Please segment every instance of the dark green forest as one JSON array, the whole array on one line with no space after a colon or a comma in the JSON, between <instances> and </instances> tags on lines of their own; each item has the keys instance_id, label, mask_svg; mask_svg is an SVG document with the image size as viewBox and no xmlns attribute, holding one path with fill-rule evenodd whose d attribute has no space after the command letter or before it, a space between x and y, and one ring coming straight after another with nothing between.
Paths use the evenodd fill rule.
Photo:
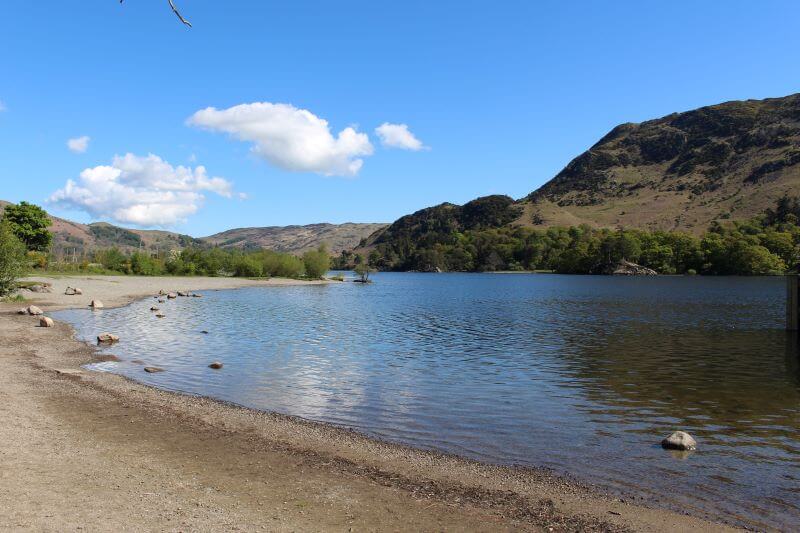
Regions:
<instances>
[{"instance_id":1,"label":"dark green forest","mask_svg":"<svg viewBox=\"0 0 800 533\"><path fill-rule=\"evenodd\" d=\"M365 260L374 268L391 271L530 271L541 270L575 274L603 273L623 259L653 269L662 274L746 275L779 274L796 270L800 252L800 205L797 198L783 197L776 206L760 216L745 222L715 222L701 237L681 232L651 231L632 229L598 229L587 226L542 229L508 226L520 214L511 197L490 196L459 206L444 204L401 218L374 242L368 254L345 252L335 260L335 267L344 268Z\"/></svg>"}]
</instances>

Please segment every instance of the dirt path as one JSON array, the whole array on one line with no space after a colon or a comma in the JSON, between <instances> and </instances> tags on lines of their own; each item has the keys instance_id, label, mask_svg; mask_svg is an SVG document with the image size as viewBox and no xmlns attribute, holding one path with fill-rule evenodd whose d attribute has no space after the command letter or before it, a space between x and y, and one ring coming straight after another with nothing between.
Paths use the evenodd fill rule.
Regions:
<instances>
[{"instance_id":1,"label":"dirt path","mask_svg":"<svg viewBox=\"0 0 800 533\"><path fill-rule=\"evenodd\" d=\"M80 370L80 365L96 357L93 349L74 340L67 324L39 329L35 317L15 315L21 304L0 304L0 529L58 531L226 531L235 530L300 531L462 531L577 530L722 530L726 527L667 511L640 507L590 492L577 484L540 472L500 468L388 444L320 424L229 406L214 401L163 392L111 375ZM124 303L171 281L137 278L78 280L51 280L61 294L67 284L84 288L83 299L100 298L109 305ZM44 311L70 305L58 293L35 295ZM218 281L192 277L180 288L194 290L225 287Z\"/></svg>"}]
</instances>

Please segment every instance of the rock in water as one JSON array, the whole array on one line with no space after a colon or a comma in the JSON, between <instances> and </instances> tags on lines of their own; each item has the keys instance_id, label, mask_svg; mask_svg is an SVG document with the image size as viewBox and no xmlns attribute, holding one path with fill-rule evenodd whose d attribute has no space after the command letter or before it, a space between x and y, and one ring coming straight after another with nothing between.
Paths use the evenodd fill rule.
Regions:
<instances>
[{"instance_id":1,"label":"rock in water","mask_svg":"<svg viewBox=\"0 0 800 533\"><path fill-rule=\"evenodd\" d=\"M98 300L92 300L89 306L94 309L100 309L104 308L104 306L102 302Z\"/></svg>"},{"instance_id":2,"label":"rock in water","mask_svg":"<svg viewBox=\"0 0 800 533\"><path fill-rule=\"evenodd\" d=\"M155 317L160 318L164 318L167 316L163 313L159 312L157 313L156 313Z\"/></svg>"},{"instance_id":3,"label":"rock in water","mask_svg":"<svg viewBox=\"0 0 800 533\"><path fill-rule=\"evenodd\" d=\"M36 306L30 305L27 309L27 313L30 315L34 315L35 316L44 314L42 310Z\"/></svg>"},{"instance_id":4,"label":"rock in water","mask_svg":"<svg viewBox=\"0 0 800 533\"><path fill-rule=\"evenodd\" d=\"M697 443L693 437L687 433L682 431L676 431L668 437L662 440L661 444L663 448L667 449L682 450L696 450Z\"/></svg>"},{"instance_id":5,"label":"rock in water","mask_svg":"<svg viewBox=\"0 0 800 533\"><path fill-rule=\"evenodd\" d=\"M177 294L173 293L169 293L167 296L168 299L175 299L177 298Z\"/></svg>"},{"instance_id":6,"label":"rock in water","mask_svg":"<svg viewBox=\"0 0 800 533\"><path fill-rule=\"evenodd\" d=\"M54 322L51 318L47 317L41 317L39 321L40 328L41 327L52 327L54 326Z\"/></svg>"},{"instance_id":7,"label":"rock in water","mask_svg":"<svg viewBox=\"0 0 800 533\"><path fill-rule=\"evenodd\" d=\"M216 362L212 362L209 366L209 368L216 369L220 369L224 367L223 363L218 361L214 361Z\"/></svg>"},{"instance_id":8,"label":"rock in water","mask_svg":"<svg viewBox=\"0 0 800 533\"><path fill-rule=\"evenodd\" d=\"M158 299L158 303L162 303L161 304L165 303L165 300L163 299Z\"/></svg>"},{"instance_id":9,"label":"rock in water","mask_svg":"<svg viewBox=\"0 0 800 533\"><path fill-rule=\"evenodd\" d=\"M150 309L150 311L159 311L160 309L158 307L154 306L153 305Z\"/></svg>"},{"instance_id":10,"label":"rock in water","mask_svg":"<svg viewBox=\"0 0 800 533\"><path fill-rule=\"evenodd\" d=\"M188 297L189 295L189 293L184 291L179 291L178 290L177 295L183 297Z\"/></svg>"},{"instance_id":11,"label":"rock in water","mask_svg":"<svg viewBox=\"0 0 800 533\"><path fill-rule=\"evenodd\" d=\"M157 373L162 372L165 370L164 369L157 367L145 367L144 370L145 372L150 373Z\"/></svg>"},{"instance_id":12,"label":"rock in water","mask_svg":"<svg viewBox=\"0 0 800 533\"><path fill-rule=\"evenodd\" d=\"M103 333L97 336L97 340L98 344L111 344L119 342L120 338L118 336L108 333Z\"/></svg>"},{"instance_id":13,"label":"rock in water","mask_svg":"<svg viewBox=\"0 0 800 533\"><path fill-rule=\"evenodd\" d=\"M192 293L191 296L195 298L202 297L202 296L203 295L199 294Z\"/></svg>"}]
</instances>

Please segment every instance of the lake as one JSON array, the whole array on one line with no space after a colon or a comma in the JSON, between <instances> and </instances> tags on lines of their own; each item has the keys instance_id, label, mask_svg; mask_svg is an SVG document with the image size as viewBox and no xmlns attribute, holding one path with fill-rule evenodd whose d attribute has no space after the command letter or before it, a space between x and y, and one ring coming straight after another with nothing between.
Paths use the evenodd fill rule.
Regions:
<instances>
[{"instance_id":1,"label":"lake","mask_svg":"<svg viewBox=\"0 0 800 533\"><path fill-rule=\"evenodd\" d=\"M164 389L208 396L247 406L344 426L391 441L453 453L488 462L547 467L623 494L767 527L800 528L800 375L797 336L784 331L784 278L686 277L614 277L529 274L447 274L379 273L371 285L344 283L319 286L268 287L203 293L204 298L181 298L159 305L168 317L159 321L149 310L152 297L120 309L61 311L53 315L74 325L79 339L90 341L102 330L119 334L124 341L108 349L123 361L91 365L95 370L112 371ZM698 452L681 454L660 449L660 440L676 429L688 430L699 442ZM146 374L134 360L166 369L162 374ZM225 363L223 370L210 370L207 365L216 359ZM175 289L190 282L175 278Z\"/></svg>"}]
</instances>

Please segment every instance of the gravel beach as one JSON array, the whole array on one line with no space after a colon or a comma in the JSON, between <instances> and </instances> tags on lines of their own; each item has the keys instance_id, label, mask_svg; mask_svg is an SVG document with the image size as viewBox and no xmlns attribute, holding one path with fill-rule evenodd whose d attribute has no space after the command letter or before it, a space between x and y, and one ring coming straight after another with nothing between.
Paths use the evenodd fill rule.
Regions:
<instances>
[{"instance_id":1,"label":"gravel beach","mask_svg":"<svg viewBox=\"0 0 800 533\"><path fill-rule=\"evenodd\" d=\"M157 278L110 276L66 276L38 279L52 284L52 293L23 292L27 302L0 304L0 501L0 529L48 531L220 531L224 530L311 531L548 531L577 530L620 531L726 530L730 527L673 511L637 505L540 470L499 467L378 441L350 431L278 414L255 411L207 399L156 390L113 374L87 371L80 366L100 357L92 347L75 340L70 326L56 321L54 327L38 327L38 317L17 314L17 310L33 303L45 312L88 305L91 300L101 300L106 307L123 305L160 291L193 291L308 283L292 280L258 281L222 278ZM81 296L65 296L67 286L81 288Z\"/></svg>"}]
</instances>

